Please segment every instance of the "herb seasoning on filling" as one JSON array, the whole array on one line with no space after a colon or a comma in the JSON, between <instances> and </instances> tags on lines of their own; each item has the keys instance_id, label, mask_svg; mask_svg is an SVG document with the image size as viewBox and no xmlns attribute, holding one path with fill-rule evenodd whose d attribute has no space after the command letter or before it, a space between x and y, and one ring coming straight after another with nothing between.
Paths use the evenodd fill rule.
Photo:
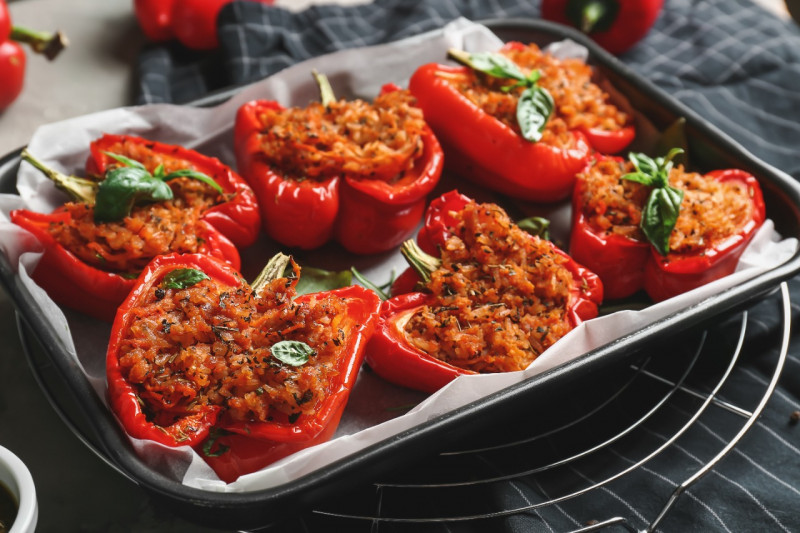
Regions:
<instances>
[{"instance_id":1,"label":"herb seasoning on filling","mask_svg":"<svg viewBox=\"0 0 800 533\"><path fill-rule=\"evenodd\" d=\"M671 253L691 253L704 250L739 232L753 217L753 204L745 185L739 181L720 181L692 172L688 172L680 165L671 170L669 177L670 185L684 191L684 197L675 227L670 235L669 248ZM623 175L636 170L631 162L607 159L596 163L577 177L584 183L582 200L585 215L589 224L596 229L610 234L614 233L642 241L646 240L639 227L642 213L650 188L634 181L622 179Z\"/></svg>"},{"instance_id":2,"label":"herb seasoning on filling","mask_svg":"<svg viewBox=\"0 0 800 533\"><path fill-rule=\"evenodd\" d=\"M196 412L204 405L223 406L234 421L271 421L292 423L300 414L313 412L319 402L329 394L335 366L346 331L352 331L343 300L335 295L324 294L303 303L294 302L295 290L289 278L284 277L269 281L258 296L243 287L223 287L207 279L183 289L159 288L142 304L131 311L136 317L120 346L119 360L123 376L136 387L148 420L166 427L182 416ZM301 346L305 352L299 353L296 346Z\"/></svg>"},{"instance_id":3,"label":"herb seasoning on filling","mask_svg":"<svg viewBox=\"0 0 800 533\"><path fill-rule=\"evenodd\" d=\"M564 265L568 259L553 252L551 244L527 233L516 226L498 205L471 202L457 215L459 220L442 250L441 267L432 273L427 288L436 299L412 315L403 326L408 342L430 355L458 367L478 372L504 372L524 369L539 355L571 329L566 309L574 279Z\"/></svg>"}]
</instances>

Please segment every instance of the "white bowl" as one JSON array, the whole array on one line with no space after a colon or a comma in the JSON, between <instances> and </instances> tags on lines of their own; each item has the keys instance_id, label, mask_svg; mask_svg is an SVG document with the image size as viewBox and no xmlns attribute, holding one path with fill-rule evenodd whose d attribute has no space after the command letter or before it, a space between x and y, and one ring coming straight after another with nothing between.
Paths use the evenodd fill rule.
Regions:
<instances>
[{"instance_id":1,"label":"white bowl","mask_svg":"<svg viewBox=\"0 0 800 533\"><path fill-rule=\"evenodd\" d=\"M0 446L0 481L15 497L19 503L17 515L9 533L34 533L38 518L38 506L33 479L29 471L22 461L8 449Z\"/></svg>"}]
</instances>

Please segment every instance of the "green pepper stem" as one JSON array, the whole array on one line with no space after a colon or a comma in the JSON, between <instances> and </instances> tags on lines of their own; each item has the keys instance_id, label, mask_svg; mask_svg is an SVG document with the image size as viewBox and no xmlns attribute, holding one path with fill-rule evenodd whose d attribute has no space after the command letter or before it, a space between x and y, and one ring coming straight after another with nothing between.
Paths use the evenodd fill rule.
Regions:
<instances>
[{"instance_id":1,"label":"green pepper stem","mask_svg":"<svg viewBox=\"0 0 800 533\"><path fill-rule=\"evenodd\" d=\"M418 274L424 283L429 283L431 279L431 273L435 271L441 267L441 260L423 251L414 240L407 240L401 246L401 253L405 258L409 264Z\"/></svg>"},{"instance_id":2,"label":"green pepper stem","mask_svg":"<svg viewBox=\"0 0 800 533\"><path fill-rule=\"evenodd\" d=\"M582 10L580 28L583 33L587 34L591 33L597 24L606 14L606 5L604 1L595 0L587 3Z\"/></svg>"},{"instance_id":3,"label":"green pepper stem","mask_svg":"<svg viewBox=\"0 0 800 533\"><path fill-rule=\"evenodd\" d=\"M449 57L450 57L456 61L467 66L470 66L470 53L466 52L466 51L454 48L450 48L447 53Z\"/></svg>"},{"instance_id":4,"label":"green pepper stem","mask_svg":"<svg viewBox=\"0 0 800 533\"><path fill-rule=\"evenodd\" d=\"M324 75L315 70L312 70L312 74L319 88L321 103L326 107L335 102L336 98L328 78Z\"/></svg>"},{"instance_id":5,"label":"green pepper stem","mask_svg":"<svg viewBox=\"0 0 800 533\"><path fill-rule=\"evenodd\" d=\"M63 49L67 47L69 43L67 38L62 32L58 31L54 33L36 31L28 28L17 26L13 26L9 39L29 45L35 53L42 54L49 60L55 59Z\"/></svg>"},{"instance_id":6,"label":"green pepper stem","mask_svg":"<svg viewBox=\"0 0 800 533\"><path fill-rule=\"evenodd\" d=\"M291 256L279 252L269 260L265 267L251 284L251 287L258 296L266 285L273 280L283 277L287 267L291 261Z\"/></svg>"},{"instance_id":7,"label":"green pepper stem","mask_svg":"<svg viewBox=\"0 0 800 533\"><path fill-rule=\"evenodd\" d=\"M60 189L66 192L73 200L83 202L89 205L94 205L98 189L98 184L94 181L79 177L61 173L47 166L42 162L31 154L26 148L21 153L21 159L29 163L46 176Z\"/></svg>"}]
</instances>

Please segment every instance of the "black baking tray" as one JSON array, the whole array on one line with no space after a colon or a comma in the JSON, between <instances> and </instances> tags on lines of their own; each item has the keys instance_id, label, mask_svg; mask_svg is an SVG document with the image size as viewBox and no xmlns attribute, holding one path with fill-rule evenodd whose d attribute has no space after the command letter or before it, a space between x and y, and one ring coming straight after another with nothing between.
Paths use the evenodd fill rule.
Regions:
<instances>
[{"instance_id":1,"label":"black baking tray","mask_svg":"<svg viewBox=\"0 0 800 533\"><path fill-rule=\"evenodd\" d=\"M533 405L542 404L562 394L578 390L583 380L626 362L648 346L758 300L800 271L800 251L787 262L765 273L664 318L642 330L620 338L583 355L573 361L377 443L303 477L271 489L240 493L219 493L187 487L142 463L114 418L45 320L30 293L21 283L5 254L0 254L0 279L14 302L20 318L19 330L32 368L39 375L57 376L39 381L44 392L76 434L103 459L174 512L197 523L229 529L249 529L267 526L329 497L417 459L482 429L489 421L506 420ZM741 168L757 176L763 189L769 217L783 237L800 237L800 187L794 180L751 155L714 126L640 76L578 32L563 26L539 20L492 20L483 22L503 39L546 44L568 38L578 42L590 50L589 62L659 129L665 129L681 118L685 119L685 131L694 169L703 170L730 167ZM14 194L20 154L18 150L0 159L0 191ZM215 105L239 91L231 89L205 97L194 105Z\"/></svg>"}]
</instances>

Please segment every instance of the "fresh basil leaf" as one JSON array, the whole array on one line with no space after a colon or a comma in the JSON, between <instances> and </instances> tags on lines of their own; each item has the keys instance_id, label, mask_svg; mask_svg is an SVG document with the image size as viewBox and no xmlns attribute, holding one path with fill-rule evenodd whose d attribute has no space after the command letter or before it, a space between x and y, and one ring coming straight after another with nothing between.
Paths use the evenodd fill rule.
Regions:
<instances>
[{"instance_id":1,"label":"fresh basil leaf","mask_svg":"<svg viewBox=\"0 0 800 533\"><path fill-rule=\"evenodd\" d=\"M336 289L348 286L352 284L352 276L350 270L336 271L329 271L312 267L303 267L298 281L296 287L297 294L304 294Z\"/></svg>"},{"instance_id":2,"label":"fresh basil leaf","mask_svg":"<svg viewBox=\"0 0 800 533\"><path fill-rule=\"evenodd\" d=\"M659 175L661 168L657 161L641 153L632 153L629 154L629 159L639 173L645 176L649 179L649 183L641 181L639 182L646 185L663 186L658 181Z\"/></svg>"},{"instance_id":3,"label":"fresh basil leaf","mask_svg":"<svg viewBox=\"0 0 800 533\"><path fill-rule=\"evenodd\" d=\"M684 194L682 190L668 186L652 189L642 214L641 228L647 238L661 255L666 255L669 251L669 237L675 226Z\"/></svg>"},{"instance_id":4,"label":"fresh basil leaf","mask_svg":"<svg viewBox=\"0 0 800 533\"><path fill-rule=\"evenodd\" d=\"M552 113L554 106L554 102L552 97L549 92L540 87L534 86L526 89L522 92L518 100L516 114L522 137L531 142L538 142L541 138L548 119Z\"/></svg>"},{"instance_id":5,"label":"fresh basil leaf","mask_svg":"<svg viewBox=\"0 0 800 533\"><path fill-rule=\"evenodd\" d=\"M283 340L271 346L270 351L273 357L291 366L300 366L308 362L310 356L316 352L307 344L301 341Z\"/></svg>"},{"instance_id":6,"label":"fresh basil leaf","mask_svg":"<svg viewBox=\"0 0 800 533\"><path fill-rule=\"evenodd\" d=\"M180 169L182 170L173 171L162 178L165 182L175 178L186 177L201 181L215 189L218 193L223 194L224 192L221 186L209 176L203 173L190 169Z\"/></svg>"},{"instance_id":7,"label":"fresh basil leaf","mask_svg":"<svg viewBox=\"0 0 800 533\"><path fill-rule=\"evenodd\" d=\"M550 222L548 219L541 217L528 217L517 222L517 226L521 229L532 235L536 236L549 241L549 230Z\"/></svg>"},{"instance_id":8,"label":"fresh basil leaf","mask_svg":"<svg viewBox=\"0 0 800 533\"><path fill-rule=\"evenodd\" d=\"M525 80L525 76L517 64L502 54L485 52L481 53L463 54L457 57L457 59L473 69L494 77L519 80Z\"/></svg>"},{"instance_id":9,"label":"fresh basil leaf","mask_svg":"<svg viewBox=\"0 0 800 533\"><path fill-rule=\"evenodd\" d=\"M128 167L141 169L144 170L147 168L140 162L132 159L122 155L106 151L103 152L103 153Z\"/></svg>"},{"instance_id":10,"label":"fresh basil leaf","mask_svg":"<svg viewBox=\"0 0 800 533\"><path fill-rule=\"evenodd\" d=\"M171 271L165 275L161 282L161 287L167 289L184 289L192 286L206 279L211 279L203 271L191 268L180 268Z\"/></svg>"},{"instance_id":11,"label":"fresh basil leaf","mask_svg":"<svg viewBox=\"0 0 800 533\"><path fill-rule=\"evenodd\" d=\"M173 198L172 190L166 183L153 177L143 168L125 167L120 167L108 172L104 180L99 185L95 202L94 219L97 222L119 221L130 213L134 205L151 202L167 201Z\"/></svg>"},{"instance_id":12,"label":"fresh basil leaf","mask_svg":"<svg viewBox=\"0 0 800 533\"><path fill-rule=\"evenodd\" d=\"M165 175L165 168L163 164L159 164L155 169L153 172L153 177L160 179L163 179Z\"/></svg>"},{"instance_id":13,"label":"fresh basil leaf","mask_svg":"<svg viewBox=\"0 0 800 533\"><path fill-rule=\"evenodd\" d=\"M647 186L653 186L655 181L652 175L641 172L634 172L632 173L628 173L621 176L621 180L622 179L628 180L640 183Z\"/></svg>"}]
</instances>

